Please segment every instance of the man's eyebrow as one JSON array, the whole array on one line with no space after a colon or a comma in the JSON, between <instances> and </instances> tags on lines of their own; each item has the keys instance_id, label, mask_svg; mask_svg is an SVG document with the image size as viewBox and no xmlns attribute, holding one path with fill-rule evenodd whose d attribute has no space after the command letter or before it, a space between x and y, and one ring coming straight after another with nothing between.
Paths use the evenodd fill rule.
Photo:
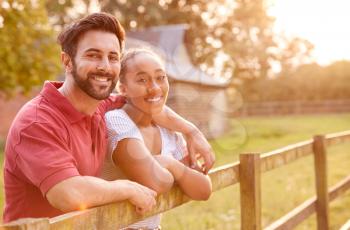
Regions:
<instances>
[{"instance_id":1,"label":"man's eyebrow","mask_svg":"<svg viewBox=\"0 0 350 230\"><path fill-rule=\"evenodd\" d=\"M87 53L88 52L96 52L100 53L101 51L101 50L94 48L90 48L84 51ZM118 55L119 57L120 53L116 51L112 51L112 52L109 53L113 55Z\"/></svg>"},{"instance_id":2,"label":"man's eyebrow","mask_svg":"<svg viewBox=\"0 0 350 230\"><path fill-rule=\"evenodd\" d=\"M87 52L99 52L101 51L95 48L90 48L84 51Z\"/></svg>"}]
</instances>

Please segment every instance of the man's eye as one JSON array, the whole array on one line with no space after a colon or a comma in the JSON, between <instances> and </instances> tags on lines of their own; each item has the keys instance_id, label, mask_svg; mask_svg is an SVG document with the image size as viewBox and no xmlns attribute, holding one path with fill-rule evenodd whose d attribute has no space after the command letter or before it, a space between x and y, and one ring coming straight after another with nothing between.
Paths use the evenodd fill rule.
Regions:
<instances>
[{"instance_id":1,"label":"man's eye","mask_svg":"<svg viewBox=\"0 0 350 230\"><path fill-rule=\"evenodd\" d=\"M88 54L87 56L91 58L99 58L99 55L97 54Z\"/></svg>"},{"instance_id":2,"label":"man's eye","mask_svg":"<svg viewBox=\"0 0 350 230\"><path fill-rule=\"evenodd\" d=\"M110 56L110 60L113 61L119 61L119 59L120 61L119 56Z\"/></svg>"}]
</instances>

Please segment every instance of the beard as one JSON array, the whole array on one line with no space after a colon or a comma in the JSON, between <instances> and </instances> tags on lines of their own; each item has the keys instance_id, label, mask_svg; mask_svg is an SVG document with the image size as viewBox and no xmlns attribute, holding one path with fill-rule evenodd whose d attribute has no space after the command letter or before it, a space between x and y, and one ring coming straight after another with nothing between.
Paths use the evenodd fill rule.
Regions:
<instances>
[{"instance_id":1,"label":"beard","mask_svg":"<svg viewBox=\"0 0 350 230\"><path fill-rule=\"evenodd\" d=\"M73 63L73 68L72 75L75 81L75 82L81 90L91 97L97 100L103 100L109 97L109 96L113 90L116 86L116 81L113 80L116 79L116 76L112 74L97 71L95 72L90 72L87 74L87 78L83 78L77 71L77 69L75 63ZM107 77L109 79L111 79L112 83L109 88L105 87L99 86L94 87L90 80L95 76L103 77Z\"/></svg>"}]
</instances>

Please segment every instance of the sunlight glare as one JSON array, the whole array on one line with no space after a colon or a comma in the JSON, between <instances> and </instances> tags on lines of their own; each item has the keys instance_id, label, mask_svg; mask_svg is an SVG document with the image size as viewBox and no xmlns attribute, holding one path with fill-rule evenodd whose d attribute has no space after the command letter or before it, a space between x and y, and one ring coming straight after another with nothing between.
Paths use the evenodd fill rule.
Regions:
<instances>
[{"instance_id":1,"label":"sunlight glare","mask_svg":"<svg viewBox=\"0 0 350 230\"><path fill-rule=\"evenodd\" d=\"M350 14L348 14L350 7L350 1L338 0L272 0L268 10L270 15L276 17L275 25L276 31L283 32L287 35L299 36L308 40L315 45L315 49L313 55L320 64L327 64L335 60L350 59L350 47L349 43L350 39L350 30L347 29L347 25L350 20Z\"/></svg>"}]
</instances>

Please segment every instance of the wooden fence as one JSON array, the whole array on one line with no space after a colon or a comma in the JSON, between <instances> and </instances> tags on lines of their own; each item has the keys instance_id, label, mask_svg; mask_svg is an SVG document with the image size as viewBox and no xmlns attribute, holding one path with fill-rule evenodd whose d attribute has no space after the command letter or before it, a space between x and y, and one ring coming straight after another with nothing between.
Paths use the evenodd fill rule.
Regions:
<instances>
[{"instance_id":1,"label":"wooden fence","mask_svg":"<svg viewBox=\"0 0 350 230\"><path fill-rule=\"evenodd\" d=\"M319 230L329 228L329 203L350 189L350 175L330 189L327 185L327 158L326 147L346 142L350 142L350 131L334 134L324 136L320 135L310 140L291 145L274 151L263 154L251 153L240 155L240 161L235 163L219 167L211 171L210 176L212 180L213 188L213 192L235 184L240 183L241 211L241 229L248 230L254 229L258 230L262 228L261 223L261 174L292 162L298 159L312 154L314 155L316 186L316 195L303 203L265 228L269 230L276 229L292 229L312 214L316 212L317 216L317 226ZM171 191L158 197L157 200L157 207L152 211L141 217L134 212L134 207L128 202L115 203L82 211L71 212L54 218L22 219L3 225L0 229L22 229L30 230L63 229L117 229L128 225L146 217L172 209L180 205L190 201L181 191L178 187L174 187ZM350 229L350 220L342 226L342 229Z\"/></svg>"},{"instance_id":2,"label":"wooden fence","mask_svg":"<svg viewBox=\"0 0 350 230\"><path fill-rule=\"evenodd\" d=\"M350 100L326 100L322 101L285 101L263 102L248 102L243 104L242 108L232 114L234 116L267 116L278 115L301 114L313 114L336 113L346 113L350 112Z\"/></svg>"}]
</instances>

